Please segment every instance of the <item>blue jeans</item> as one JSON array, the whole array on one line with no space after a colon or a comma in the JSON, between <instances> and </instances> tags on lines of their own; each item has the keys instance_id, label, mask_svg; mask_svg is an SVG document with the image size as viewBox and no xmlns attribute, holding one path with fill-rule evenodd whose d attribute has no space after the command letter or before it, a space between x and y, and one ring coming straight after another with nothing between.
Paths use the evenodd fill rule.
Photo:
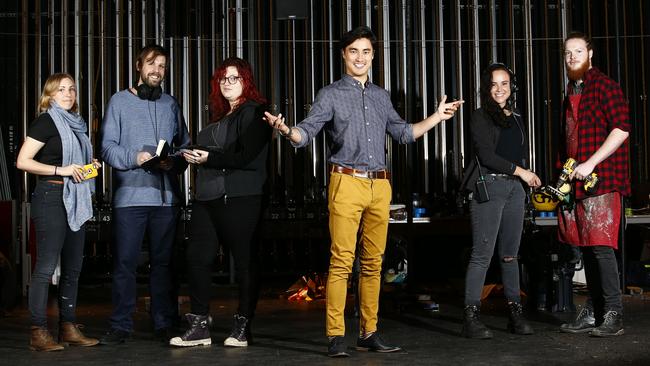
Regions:
<instances>
[{"instance_id":1,"label":"blue jeans","mask_svg":"<svg viewBox=\"0 0 650 366\"><path fill-rule=\"evenodd\" d=\"M78 285L78 280L82 266L85 235L85 225L77 232L72 231L68 226L66 213L62 198L63 185L43 181L38 183L32 195L31 216L35 228L37 253L35 267L33 271L29 291L29 306L32 326L47 327L47 306L49 285L60 255L61 259L61 273L58 298L59 314L59 322L75 322L75 315Z\"/></svg>"},{"instance_id":2,"label":"blue jeans","mask_svg":"<svg viewBox=\"0 0 650 366\"><path fill-rule=\"evenodd\" d=\"M498 247L498 255L506 299L512 302L520 302L519 268L517 259L523 227L525 192L521 183L516 177L504 177L487 175L486 179L490 200L479 204L475 199L470 203L470 207L473 243L471 256L466 275L465 300L465 305L480 305L480 298L484 284L487 271L496 246Z\"/></svg>"},{"instance_id":3,"label":"blue jeans","mask_svg":"<svg viewBox=\"0 0 650 366\"><path fill-rule=\"evenodd\" d=\"M151 312L155 329L167 328L172 325L174 310L171 299L170 261L176 226L178 211L177 207L146 206L148 207L136 207L114 208L113 212L114 236L114 243L112 248L113 260L113 272L112 293L113 311L109 321L112 328L129 332L133 332L133 321L132 317L136 303L136 271L145 231L149 232Z\"/></svg>"}]
</instances>

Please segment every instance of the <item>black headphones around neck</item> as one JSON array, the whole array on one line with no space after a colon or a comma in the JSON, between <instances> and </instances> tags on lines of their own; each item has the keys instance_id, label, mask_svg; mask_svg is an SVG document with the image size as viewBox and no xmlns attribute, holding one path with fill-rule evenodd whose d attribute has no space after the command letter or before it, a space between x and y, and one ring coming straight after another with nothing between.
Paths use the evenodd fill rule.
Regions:
<instances>
[{"instance_id":1,"label":"black headphones around neck","mask_svg":"<svg viewBox=\"0 0 650 366\"><path fill-rule=\"evenodd\" d=\"M136 89L137 95L140 99L152 101L156 101L161 97L162 93L162 89L160 86L152 87L145 83L140 84L133 87Z\"/></svg>"}]
</instances>

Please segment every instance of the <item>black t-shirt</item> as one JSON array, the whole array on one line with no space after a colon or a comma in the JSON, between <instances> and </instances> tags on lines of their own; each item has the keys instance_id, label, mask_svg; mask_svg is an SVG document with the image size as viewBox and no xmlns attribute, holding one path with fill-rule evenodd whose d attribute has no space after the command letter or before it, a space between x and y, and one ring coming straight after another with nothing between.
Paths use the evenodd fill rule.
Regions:
<instances>
[{"instance_id":1,"label":"black t-shirt","mask_svg":"<svg viewBox=\"0 0 650 366\"><path fill-rule=\"evenodd\" d=\"M522 165L522 161L524 156L524 136L522 128L516 120L513 115L506 117L511 127L502 127L500 132L499 139L496 149L496 154L509 161L517 165Z\"/></svg>"},{"instance_id":2,"label":"black t-shirt","mask_svg":"<svg viewBox=\"0 0 650 366\"><path fill-rule=\"evenodd\" d=\"M27 134L27 136L45 144L39 151L34 158L37 161L41 163L60 167L62 163L62 144L60 136L54 122L48 113L42 113L35 119L29 127ZM38 179L45 180L61 180L61 176L45 175L41 175Z\"/></svg>"}]
</instances>

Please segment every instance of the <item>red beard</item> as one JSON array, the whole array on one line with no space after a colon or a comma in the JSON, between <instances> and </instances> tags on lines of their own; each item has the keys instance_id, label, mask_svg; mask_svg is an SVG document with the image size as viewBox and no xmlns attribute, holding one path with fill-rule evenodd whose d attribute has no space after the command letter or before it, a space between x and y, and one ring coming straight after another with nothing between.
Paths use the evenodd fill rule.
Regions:
<instances>
[{"instance_id":1,"label":"red beard","mask_svg":"<svg viewBox=\"0 0 650 366\"><path fill-rule=\"evenodd\" d=\"M567 75L570 80L575 81L579 80L583 80L584 75L586 72L590 67L589 60L586 60L586 61L579 65L580 66L576 69L571 69L571 68L567 66Z\"/></svg>"}]
</instances>

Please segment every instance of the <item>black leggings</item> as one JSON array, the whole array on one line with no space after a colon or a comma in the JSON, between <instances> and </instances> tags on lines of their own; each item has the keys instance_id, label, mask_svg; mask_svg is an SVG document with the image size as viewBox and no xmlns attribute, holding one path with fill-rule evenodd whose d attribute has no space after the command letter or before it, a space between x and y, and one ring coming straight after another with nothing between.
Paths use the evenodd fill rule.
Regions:
<instances>
[{"instance_id":1,"label":"black leggings","mask_svg":"<svg viewBox=\"0 0 650 366\"><path fill-rule=\"evenodd\" d=\"M212 276L212 265L217 254L218 242L229 249L234 259L236 276L239 286L239 299L238 314L248 317L253 317L258 297L258 264L256 230L260 219L262 196L244 196L225 199L221 198L209 201L194 201L190 226L190 239L187 251L187 260L192 314L207 315L209 310Z\"/></svg>"}]
</instances>

